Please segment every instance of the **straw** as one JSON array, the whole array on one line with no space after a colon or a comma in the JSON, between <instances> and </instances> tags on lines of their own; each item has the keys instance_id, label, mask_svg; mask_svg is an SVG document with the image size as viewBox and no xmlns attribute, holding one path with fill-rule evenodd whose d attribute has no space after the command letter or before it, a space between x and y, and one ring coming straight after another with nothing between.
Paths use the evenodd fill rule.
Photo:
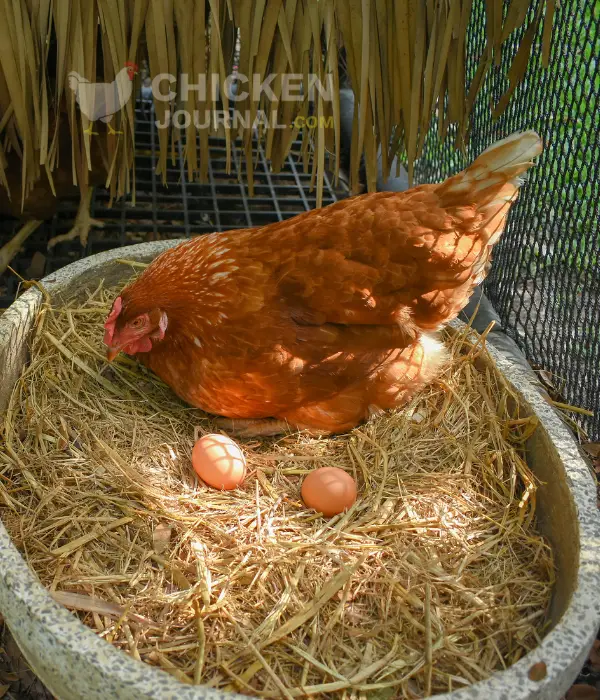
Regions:
<instances>
[{"instance_id":1,"label":"straw","mask_svg":"<svg viewBox=\"0 0 600 700\"><path fill-rule=\"evenodd\" d=\"M117 292L100 287L86 298L57 307L44 306L33 338L30 361L15 388L2 426L7 449L0 457L0 514L14 541L51 594L103 638L121 650L186 682L263 697L421 697L466 686L512 664L537 645L545 631L554 575L552 551L537 529L535 510L537 482L525 464L525 441L537 428L535 419L520 412L517 398L499 373L480 364L487 355L485 340L470 330L445 336L454 357L441 378L419 394L405 410L380 416L344 436L316 439L299 434L241 442L249 464L243 487L226 493L199 484L190 463L194 436L215 431L207 415L181 402L162 382L125 355L110 366L103 360L102 323ZM304 507L300 495L302 478L314 468L329 465L345 469L358 481L359 500L349 512L327 520Z\"/></svg>"}]
</instances>

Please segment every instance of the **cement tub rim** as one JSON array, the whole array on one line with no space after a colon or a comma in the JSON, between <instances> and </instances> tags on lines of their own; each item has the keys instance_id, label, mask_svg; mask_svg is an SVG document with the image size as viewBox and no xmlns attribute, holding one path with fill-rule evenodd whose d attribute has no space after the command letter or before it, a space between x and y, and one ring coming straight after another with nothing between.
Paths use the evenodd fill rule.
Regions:
<instances>
[{"instance_id":1,"label":"cement tub rim","mask_svg":"<svg viewBox=\"0 0 600 700\"><path fill-rule=\"evenodd\" d=\"M64 607L55 602L23 559L0 521L0 598L1 610L17 642L24 650L34 670L59 698L80 697L86 687L85 697L144 698L170 698L214 700L247 696L225 693L202 686L185 685L166 673L134 659L101 639ZM516 366L490 344L490 353L498 368L534 411L561 459L575 506L580 536L579 564L574 591L563 615L537 648L508 668L470 686L436 696L442 700L468 700L496 698L509 700L550 699L559 698L568 687L583 663L600 625L600 603L597 598L600 580L600 527L593 479L575 441L552 407L543 399L530 373ZM134 245L97 254L75 262L44 278L41 283L51 293L58 293L92 268L113 262L118 258L147 259L182 241L179 239ZM0 343L41 299L41 293L33 287L23 294L0 318ZM529 680L528 671L537 662L546 663L546 676L540 681ZM61 653L69 660L70 668L61 668ZM48 651L55 660L55 666L49 670L47 657Z\"/></svg>"}]
</instances>

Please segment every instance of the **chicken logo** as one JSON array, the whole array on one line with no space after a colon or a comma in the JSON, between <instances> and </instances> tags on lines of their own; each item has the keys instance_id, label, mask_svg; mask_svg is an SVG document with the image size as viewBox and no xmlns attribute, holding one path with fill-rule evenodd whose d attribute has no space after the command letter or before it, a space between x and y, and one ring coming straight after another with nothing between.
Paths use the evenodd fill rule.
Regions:
<instances>
[{"instance_id":1,"label":"chicken logo","mask_svg":"<svg viewBox=\"0 0 600 700\"><path fill-rule=\"evenodd\" d=\"M127 61L111 83L92 83L80 75L75 71L71 71L68 75L68 85L75 95L76 100L83 114L89 119L90 123L84 133L90 134L98 134L91 129L93 122L99 119L106 124L110 134L119 134L123 133L114 129L110 123L114 114L124 107L131 98L133 90L133 79L139 69L135 63Z\"/></svg>"}]
</instances>

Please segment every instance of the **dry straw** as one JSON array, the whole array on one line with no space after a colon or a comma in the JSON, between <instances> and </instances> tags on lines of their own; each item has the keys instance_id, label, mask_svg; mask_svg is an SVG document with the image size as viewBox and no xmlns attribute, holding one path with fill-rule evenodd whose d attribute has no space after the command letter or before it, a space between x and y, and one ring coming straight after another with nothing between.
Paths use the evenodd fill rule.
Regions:
<instances>
[{"instance_id":1,"label":"dry straw","mask_svg":"<svg viewBox=\"0 0 600 700\"><path fill-rule=\"evenodd\" d=\"M242 489L222 493L199 484L189 463L194 436L212 429L206 416L182 404L165 386L126 357L107 367L101 342L102 323L115 293L99 288L84 301L42 310L33 339L31 361L17 384L4 420L5 453L0 455L0 513L13 538L45 586L102 638L138 659L161 668L183 681L265 697L419 697L471 684L515 662L537 644L544 633L553 580L552 552L535 527L536 482L523 457L523 443L536 427L535 418L521 416L510 388L495 370L475 366L486 353L485 343L468 331L449 339L455 357L440 380L419 395L405 412L383 416L343 437L319 439L296 436L244 443L250 470ZM304 508L300 498L301 479L312 469L325 465L341 466L357 479L360 497L350 512L327 521Z\"/></svg>"},{"instance_id":2,"label":"dry straw","mask_svg":"<svg viewBox=\"0 0 600 700\"><path fill-rule=\"evenodd\" d=\"M110 82L127 61L149 60L150 75L187 73L192 84L199 74L218 74L222 85L234 66L236 38L240 39L239 71L246 76L291 73L302 74L306 93L308 74L333 76L333 98L330 102L318 94L314 107L316 117L333 117L332 126L321 120L316 129L302 129L304 167L312 173L320 206L324 171L329 158L337 176L340 147L339 66L344 64L357 98L351 156L351 186L358 186L360 157L364 152L368 189L376 188L378 148L385 173L398 153L407 161L410 178L433 119L444 139L450 124L456 124L456 147L462 147L468 137L471 109L488 73L510 43L514 56L508 72L509 87L493 108L496 117L504 111L516 86L522 82L532 53L541 52L543 65L548 67L555 0L511 0L504 15L502 0L485 0L487 35L474 77L465 72L466 36L474 0L208 0L11 0L0 0L0 186L6 186L6 153L11 149L21 157L24 197L45 169L51 178L57 167L71 169L75 183L86 182L90 157L90 135L82 133L90 124L77 108L66 78L73 69L92 82ZM309 101L283 102L281 77L270 83L276 99L264 94L234 104L241 112L277 111L277 123L286 128L263 130L260 134L275 172L281 168L301 124L294 117L308 115ZM100 124L106 154L107 179L113 196L132 191L134 182L134 109L131 101L112 122L123 134L110 136ZM185 131L184 155L189 177L203 181L208 178L209 132L192 124ZM185 102L155 101L156 117L163 121L168 110L200 110L202 123L205 111L231 106L226 91L221 87L222 104L192 91ZM244 145L245 163L244 177L253 193L255 158L252 143L253 118L232 132L226 130L228 163L231 163L231 140L239 135ZM178 154L180 131L159 130L159 171L165 179L169 160ZM72 162L58 163L59 120L68 120L73 148ZM520 37L520 48L514 49L515 36Z\"/></svg>"}]
</instances>

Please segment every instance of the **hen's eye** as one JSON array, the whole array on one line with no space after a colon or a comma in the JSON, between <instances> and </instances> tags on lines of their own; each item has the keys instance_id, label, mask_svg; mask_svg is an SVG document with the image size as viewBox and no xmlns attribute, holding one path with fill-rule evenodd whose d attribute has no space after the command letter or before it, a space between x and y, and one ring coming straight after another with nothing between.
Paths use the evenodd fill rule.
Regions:
<instances>
[{"instance_id":1,"label":"hen's eye","mask_svg":"<svg viewBox=\"0 0 600 700\"><path fill-rule=\"evenodd\" d=\"M141 327L143 323L143 319L141 318L137 318L133 320L131 325L132 325L133 328L137 328Z\"/></svg>"}]
</instances>

